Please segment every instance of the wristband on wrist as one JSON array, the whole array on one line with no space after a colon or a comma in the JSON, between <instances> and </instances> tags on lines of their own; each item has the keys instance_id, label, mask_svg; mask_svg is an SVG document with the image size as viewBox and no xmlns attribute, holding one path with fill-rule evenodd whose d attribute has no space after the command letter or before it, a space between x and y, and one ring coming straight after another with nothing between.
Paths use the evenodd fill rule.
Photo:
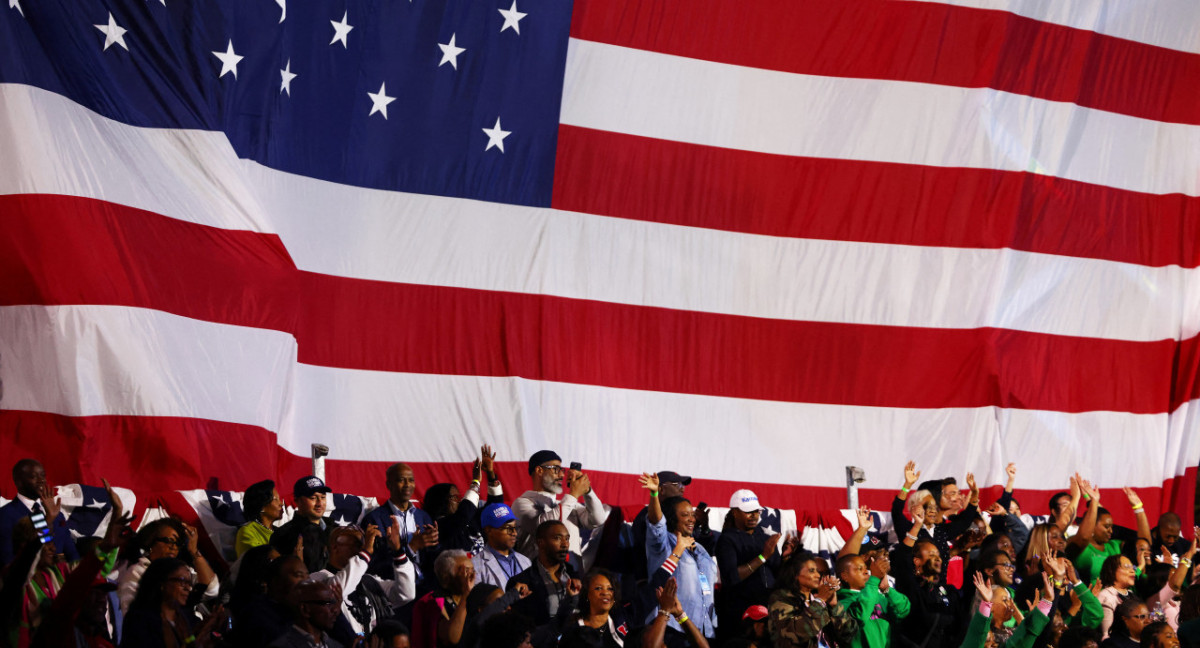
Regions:
<instances>
[{"instance_id":1,"label":"wristband on wrist","mask_svg":"<svg viewBox=\"0 0 1200 648\"><path fill-rule=\"evenodd\" d=\"M658 491L650 491L650 496L654 498L657 498L658 496Z\"/></svg>"},{"instance_id":2,"label":"wristband on wrist","mask_svg":"<svg viewBox=\"0 0 1200 648\"><path fill-rule=\"evenodd\" d=\"M1091 498L1089 494L1087 493L1082 493L1082 497L1086 500L1090 500Z\"/></svg>"},{"instance_id":3,"label":"wristband on wrist","mask_svg":"<svg viewBox=\"0 0 1200 648\"><path fill-rule=\"evenodd\" d=\"M906 537L915 541L919 539L919 535L915 535L910 532L906 534Z\"/></svg>"},{"instance_id":4,"label":"wristband on wrist","mask_svg":"<svg viewBox=\"0 0 1200 648\"><path fill-rule=\"evenodd\" d=\"M690 620L686 613L684 613L676 618L677 621L681 626Z\"/></svg>"},{"instance_id":5,"label":"wristband on wrist","mask_svg":"<svg viewBox=\"0 0 1200 648\"><path fill-rule=\"evenodd\" d=\"M906 497L910 491L910 487L903 487L900 492L900 493L902 497Z\"/></svg>"},{"instance_id":6,"label":"wristband on wrist","mask_svg":"<svg viewBox=\"0 0 1200 648\"><path fill-rule=\"evenodd\" d=\"M762 554L759 554L757 557L760 562L761 563L765 564L766 560Z\"/></svg>"}]
</instances>

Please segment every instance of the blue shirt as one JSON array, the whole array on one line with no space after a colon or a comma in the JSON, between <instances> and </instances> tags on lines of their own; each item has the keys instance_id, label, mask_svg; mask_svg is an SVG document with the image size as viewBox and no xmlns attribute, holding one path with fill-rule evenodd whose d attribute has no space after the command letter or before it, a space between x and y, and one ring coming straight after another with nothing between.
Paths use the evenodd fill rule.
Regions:
<instances>
[{"instance_id":1,"label":"blue shirt","mask_svg":"<svg viewBox=\"0 0 1200 648\"><path fill-rule=\"evenodd\" d=\"M714 637L717 620L713 593L718 580L718 565L702 546L696 544L693 549L686 551L673 575L677 583L677 596L686 614L705 637ZM655 569L663 563L676 545L675 535L667 531L665 517L661 519L653 525L647 519L646 534L646 549L647 565ZM671 628L682 631L675 619L671 617L668 623ZM647 623L652 621L657 612L657 607L647 619ZM706 579L707 587L703 584Z\"/></svg>"}]
</instances>

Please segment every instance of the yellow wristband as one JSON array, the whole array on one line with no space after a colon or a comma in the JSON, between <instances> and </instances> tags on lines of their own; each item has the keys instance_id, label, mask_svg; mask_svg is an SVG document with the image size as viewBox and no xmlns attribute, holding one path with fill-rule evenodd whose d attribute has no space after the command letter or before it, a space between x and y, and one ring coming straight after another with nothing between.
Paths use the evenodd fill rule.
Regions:
<instances>
[{"instance_id":1,"label":"yellow wristband","mask_svg":"<svg viewBox=\"0 0 1200 648\"><path fill-rule=\"evenodd\" d=\"M681 626L688 621L689 621L689 618L686 613L685 613L678 617L677 616L677 621Z\"/></svg>"}]
</instances>

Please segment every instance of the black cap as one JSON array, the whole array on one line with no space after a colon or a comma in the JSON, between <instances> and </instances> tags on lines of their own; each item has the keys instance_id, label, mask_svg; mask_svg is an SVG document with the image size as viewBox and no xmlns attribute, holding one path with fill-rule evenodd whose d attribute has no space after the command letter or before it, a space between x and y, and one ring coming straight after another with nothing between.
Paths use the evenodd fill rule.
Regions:
<instances>
[{"instance_id":1,"label":"black cap","mask_svg":"<svg viewBox=\"0 0 1200 648\"><path fill-rule=\"evenodd\" d=\"M860 552L870 551L876 549L885 549L889 546L887 533L868 532L864 539L860 548Z\"/></svg>"},{"instance_id":2,"label":"black cap","mask_svg":"<svg viewBox=\"0 0 1200 648\"><path fill-rule=\"evenodd\" d=\"M562 459L558 454L551 450L540 450L532 455L529 460L528 469L530 475L534 474L536 468L541 465L548 462L557 460L561 463Z\"/></svg>"},{"instance_id":3,"label":"black cap","mask_svg":"<svg viewBox=\"0 0 1200 648\"><path fill-rule=\"evenodd\" d=\"M689 485L693 478L689 476L684 476L672 471L662 471L657 473L660 482L669 482L678 483L685 486Z\"/></svg>"},{"instance_id":4,"label":"black cap","mask_svg":"<svg viewBox=\"0 0 1200 648\"><path fill-rule=\"evenodd\" d=\"M307 497L319 492L328 493L332 492L321 479L315 476L310 475L301 478L295 482L293 489L293 497Z\"/></svg>"}]
</instances>

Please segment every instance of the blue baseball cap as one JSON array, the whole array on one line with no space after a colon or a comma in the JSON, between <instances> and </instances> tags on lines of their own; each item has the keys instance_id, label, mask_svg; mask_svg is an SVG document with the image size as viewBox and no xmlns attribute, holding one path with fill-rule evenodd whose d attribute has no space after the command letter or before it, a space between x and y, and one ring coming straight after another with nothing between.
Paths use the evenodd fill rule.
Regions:
<instances>
[{"instance_id":1,"label":"blue baseball cap","mask_svg":"<svg viewBox=\"0 0 1200 648\"><path fill-rule=\"evenodd\" d=\"M484 508L481 515L481 525L485 528L499 528L509 521L517 520L509 507L502 503L493 503Z\"/></svg>"}]
</instances>

